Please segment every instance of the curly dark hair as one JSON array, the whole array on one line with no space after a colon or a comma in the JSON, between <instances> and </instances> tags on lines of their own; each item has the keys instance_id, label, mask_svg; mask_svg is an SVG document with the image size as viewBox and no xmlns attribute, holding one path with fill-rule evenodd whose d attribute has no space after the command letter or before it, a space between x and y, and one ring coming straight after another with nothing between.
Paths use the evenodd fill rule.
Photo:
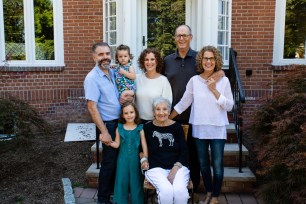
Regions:
<instances>
[{"instance_id":1,"label":"curly dark hair","mask_svg":"<svg viewBox=\"0 0 306 204\"><path fill-rule=\"evenodd\" d=\"M135 112L135 117L134 121L136 124L140 124L141 123L141 119L140 119L138 111L135 104L132 102L127 102L123 103L121 107L121 111L118 122L124 124L126 123L126 121L123 116L123 109L128 106L130 105L134 108Z\"/></svg>"},{"instance_id":2,"label":"curly dark hair","mask_svg":"<svg viewBox=\"0 0 306 204\"><path fill-rule=\"evenodd\" d=\"M133 56L130 52L130 47L126 45L120 44L122 45L120 45L116 48L115 61L117 63L119 63L118 58L118 51L125 50L123 51L127 51L130 57L130 62L133 58Z\"/></svg>"},{"instance_id":3,"label":"curly dark hair","mask_svg":"<svg viewBox=\"0 0 306 204\"><path fill-rule=\"evenodd\" d=\"M146 49L142 51L138 59L138 63L140 68L145 72L146 71L145 66L145 58L148 54L153 53L155 57L157 65L156 67L156 71L157 73L161 73L162 70L164 65L163 63L163 59L159 51L155 48L146 48Z\"/></svg>"},{"instance_id":4,"label":"curly dark hair","mask_svg":"<svg viewBox=\"0 0 306 204\"><path fill-rule=\"evenodd\" d=\"M222 69L223 61L222 62L222 57L220 52L216 47L212 46L205 46L199 51L196 57L197 72L202 73L204 72L204 68L202 67L202 63L203 57L205 52L212 52L215 58L215 65L214 72L216 72Z\"/></svg>"}]
</instances>

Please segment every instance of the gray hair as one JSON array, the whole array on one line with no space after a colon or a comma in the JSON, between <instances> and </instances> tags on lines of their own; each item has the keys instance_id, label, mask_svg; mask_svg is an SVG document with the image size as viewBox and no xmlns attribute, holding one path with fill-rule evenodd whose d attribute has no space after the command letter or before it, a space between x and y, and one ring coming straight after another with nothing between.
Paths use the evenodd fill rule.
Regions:
<instances>
[{"instance_id":1,"label":"gray hair","mask_svg":"<svg viewBox=\"0 0 306 204\"><path fill-rule=\"evenodd\" d=\"M191 27L186 24L181 24L183 25L180 25L176 27L174 35L176 35L178 28L182 27L186 27L188 30L190 35L192 35L192 32Z\"/></svg>"},{"instance_id":2,"label":"gray hair","mask_svg":"<svg viewBox=\"0 0 306 204\"><path fill-rule=\"evenodd\" d=\"M153 111L154 111L157 105L163 103L165 103L166 104L169 111L170 113L171 111L171 102L167 99L163 97L158 97L154 99L153 102Z\"/></svg>"}]
</instances>

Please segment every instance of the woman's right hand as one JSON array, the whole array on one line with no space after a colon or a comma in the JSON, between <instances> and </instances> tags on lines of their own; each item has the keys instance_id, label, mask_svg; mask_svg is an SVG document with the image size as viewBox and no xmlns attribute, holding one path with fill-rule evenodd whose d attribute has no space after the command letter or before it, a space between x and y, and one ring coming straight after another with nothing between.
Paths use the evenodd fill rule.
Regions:
<instances>
[{"instance_id":1,"label":"woman's right hand","mask_svg":"<svg viewBox=\"0 0 306 204\"><path fill-rule=\"evenodd\" d=\"M177 172L180 167L176 166L173 166L173 167L170 172L168 176L167 177L167 178L172 185L175 178Z\"/></svg>"}]
</instances>

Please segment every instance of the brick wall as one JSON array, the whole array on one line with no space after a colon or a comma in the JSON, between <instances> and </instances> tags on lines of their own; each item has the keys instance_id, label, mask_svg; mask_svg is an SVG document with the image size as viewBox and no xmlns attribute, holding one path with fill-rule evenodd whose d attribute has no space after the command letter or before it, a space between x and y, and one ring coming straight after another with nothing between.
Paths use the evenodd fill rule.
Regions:
<instances>
[{"instance_id":1,"label":"brick wall","mask_svg":"<svg viewBox=\"0 0 306 204\"><path fill-rule=\"evenodd\" d=\"M51 69L51 71L47 68L42 71L30 71L1 72L0 89L0 97L5 97L7 93L13 95L23 100L25 100L39 110L40 114L58 129L65 129L68 122L89 122L90 118L87 111L85 101L79 98L84 96L83 89L83 81L87 73L91 70L94 65L91 54L91 45L95 42L102 40L102 0L63 0L63 6L64 48L65 61L66 66L62 69ZM35 70L35 68L30 69Z\"/></svg>"},{"instance_id":2,"label":"brick wall","mask_svg":"<svg viewBox=\"0 0 306 204\"><path fill-rule=\"evenodd\" d=\"M237 62L239 67L241 78L247 99L246 104L244 104L244 122L247 123L250 116L258 104L257 101L260 97L271 94L271 88L270 84L272 81L273 71L271 68L273 53L274 25L275 7L275 0L260 0L256 1L238 0L234 0L232 3L232 34L231 39L232 46L237 52ZM246 70L252 70L252 76L246 76Z\"/></svg>"},{"instance_id":3,"label":"brick wall","mask_svg":"<svg viewBox=\"0 0 306 204\"><path fill-rule=\"evenodd\" d=\"M51 71L47 68L40 71L30 71L0 72L4 77L0 78L0 97L8 93L18 97L29 102L39 110L41 114L57 127L62 129L66 127L67 122L83 122L90 121L85 102L78 98L83 96L83 81L85 76L92 68L94 64L91 55L91 46L94 42L101 41L103 35L102 30L103 26L102 11L102 0L63 0L64 42L65 68ZM275 71L272 65L274 28L275 0L260 0L256 1L246 0L232 0L232 20L231 47L235 49L238 53L237 60L243 85L247 99L243 109L244 118L244 122L248 124L249 118L260 102L259 99L264 96L273 94L271 92L278 87L271 87L272 80L283 72L281 70ZM252 70L252 76L246 76L246 70Z\"/></svg>"}]
</instances>

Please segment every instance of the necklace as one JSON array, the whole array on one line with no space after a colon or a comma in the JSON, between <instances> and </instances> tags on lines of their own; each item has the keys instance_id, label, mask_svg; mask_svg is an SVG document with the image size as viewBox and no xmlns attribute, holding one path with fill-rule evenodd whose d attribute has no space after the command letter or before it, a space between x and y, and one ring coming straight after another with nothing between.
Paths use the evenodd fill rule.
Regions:
<instances>
[{"instance_id":1,"label":"necklace","mask_svg":"<svg viewBox=\"0 0 306 204\"><path fill-rule=\"evenodd\" d=\"M153 120L153 124L157 126L162 127L168 126L173 122L169 119L165 120L167 121L160 122L156 120Z\"/></svg>"},{"instance_id":2,"label":"necklace","mask_svg":"<svg viewBox=\"0 0 306 204\"><path fill-rule=\"evenodd\" d=\"M147 78L152 79L158 78L160 74L158 73L150 74L150 75L147 73L145 74Z\"/></svg>"}]
</instances>

